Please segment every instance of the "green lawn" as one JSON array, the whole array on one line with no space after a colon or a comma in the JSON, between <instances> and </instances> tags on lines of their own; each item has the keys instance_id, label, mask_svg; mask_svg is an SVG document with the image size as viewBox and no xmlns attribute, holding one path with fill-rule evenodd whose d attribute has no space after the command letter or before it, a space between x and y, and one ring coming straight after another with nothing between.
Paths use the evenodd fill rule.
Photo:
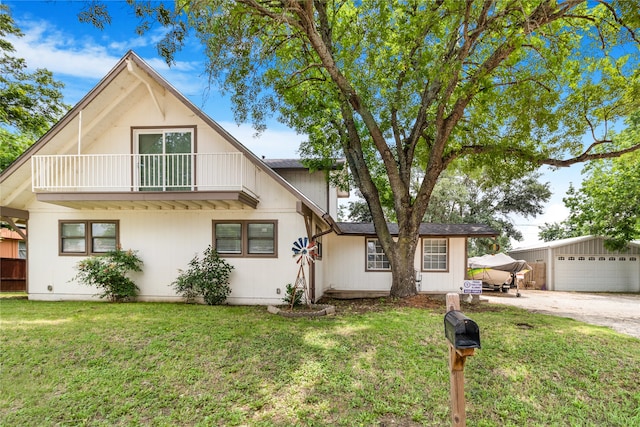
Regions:
<instances>
[{"instance_id":1,"label":"green lawn","mask_svg":"<svg viewBox=\"0 0 640 427\"><path fill-rule=\"evenodd\" d=\"M387 303L380 309L364 313L339 310L336 316L311 319L289 319L268 314L264 307L214 307L198 305L144 303L112 304L101 302L37 302L22 300L0 300L1 353L0 390L0 426L89 425L93 426L134 425L170 426L257 425L450 425L447 346L443 331L444 302L441 310L402 308ZM482 305L479 312L467 306L463 310L481 326L482 347L465 365L468 426L640 426L640 340L564 318L533 314L513 308Z\"/></svg>"}]
</instances>

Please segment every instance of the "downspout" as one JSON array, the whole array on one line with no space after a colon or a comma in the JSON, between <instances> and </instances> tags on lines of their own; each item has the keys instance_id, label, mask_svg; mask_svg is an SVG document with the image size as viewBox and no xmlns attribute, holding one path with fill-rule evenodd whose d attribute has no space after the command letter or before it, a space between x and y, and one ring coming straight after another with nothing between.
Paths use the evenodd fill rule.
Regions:
<instances>
[{"instance_id":1,"label":"downspout","mask_svg":"<svg viewBox=\"0 0 640 427\"><path fill-rule=\"evenodd\" d=\"M322 217L323 220L328 223L330 228L329 229L311 236L311 240L313 241L314 240L318 237L334 232L339 235L341 232L337 225L333 219L330 215L325 213Z\"/></svg>"},{"instance_id":2,"label":"downspout","mask_svg":"<svg viewBox=\"0 0 640 427\"><path fill-rule=\"evenodd\" d=\"M310 236L310 239L313 243L319 237L330 233L335 231L337 235L338 230L336 225L331 216L326 212L322 217L323 220L328 223L330 227L326 230L315 234ZM315 285L316 287L315 278L315 263L310 263L310 279L309 287L311 300L315 303Z\"/></svg>"},{"instance_id":3,"label":"downspout","mask_svg":"<svg viewBox=\"0 0 640 427\"><path fill-rule=\"evenodd\" d=\"M129 58L126 61L127 66L127 70L141 82L146 86L149 93L156 107L160 113L163 119L165 119L165 115L159 104L159 103L149 83L134 70L132 62Z\"/></svg>"}]
</instances>

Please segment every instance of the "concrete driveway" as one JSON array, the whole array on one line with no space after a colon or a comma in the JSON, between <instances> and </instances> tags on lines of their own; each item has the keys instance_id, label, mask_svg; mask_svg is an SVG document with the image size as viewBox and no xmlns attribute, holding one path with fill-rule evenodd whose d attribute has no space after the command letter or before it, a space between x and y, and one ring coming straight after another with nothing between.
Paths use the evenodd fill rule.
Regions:
<instances>
[{"instance_id":1,"label":"concrete driveway","mask_svg":"<svg viewBox=\"0 0 640 427\"><path fill-rule=\"evenodd\" d=\"M491 303L514 305L535 312L571 318L587 323L609 327L621 333L627 334L640 339L640 294L618 294L548 291L530 290L521 290L521 297L516 297L515 288L505 294L498 292L484 292L480 300L487 300Z\"/></svg>"}]
</instances>

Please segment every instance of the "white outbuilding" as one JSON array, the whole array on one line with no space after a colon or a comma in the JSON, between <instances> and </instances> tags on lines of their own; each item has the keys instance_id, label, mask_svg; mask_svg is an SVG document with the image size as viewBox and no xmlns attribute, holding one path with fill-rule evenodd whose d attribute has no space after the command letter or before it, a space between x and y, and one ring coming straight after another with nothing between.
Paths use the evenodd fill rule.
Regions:
<instances>
[{"instance_id":1,"label":"white outbuilding","mask_svg":"<svg viewBox=\"0 0 640 427\"><path fill-rule=\"evenodd\" d=\"M640 292L640 240L631 241L625 250L617 251L611 251L605 248L603 238L595 236L582 236L580 237L559 240L523 248L517 248L509 252L510 256L541 266L545 269L545 288L549 290L566 291L607 292Z\"/></svg>"}]
</instances>

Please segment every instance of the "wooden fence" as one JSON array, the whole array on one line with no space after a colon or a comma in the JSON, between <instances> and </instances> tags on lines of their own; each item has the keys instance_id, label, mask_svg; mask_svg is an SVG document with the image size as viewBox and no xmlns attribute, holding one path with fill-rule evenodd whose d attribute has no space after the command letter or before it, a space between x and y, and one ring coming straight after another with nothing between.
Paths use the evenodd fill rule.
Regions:
<instances>
[{"instance_id":1,"label":"wooden fence","mask_svg":"<svg viewBox=\"0 0 640 427\"><path fill-rule=\"evenodd\" d=\"M26 292L26 259L0 258L0 292Z\"/></svg>"},{"instance_id":2,"label":"wooden fence","mask_svg":"<svg viewBox=\"0 0 640 427\"><path fill-rule=\"evenodd\" d=\"M546 289L546 263L528 263L533 269L525 274L524 283L526 288L533 289Z\"/></svg>"}]
</instances>

